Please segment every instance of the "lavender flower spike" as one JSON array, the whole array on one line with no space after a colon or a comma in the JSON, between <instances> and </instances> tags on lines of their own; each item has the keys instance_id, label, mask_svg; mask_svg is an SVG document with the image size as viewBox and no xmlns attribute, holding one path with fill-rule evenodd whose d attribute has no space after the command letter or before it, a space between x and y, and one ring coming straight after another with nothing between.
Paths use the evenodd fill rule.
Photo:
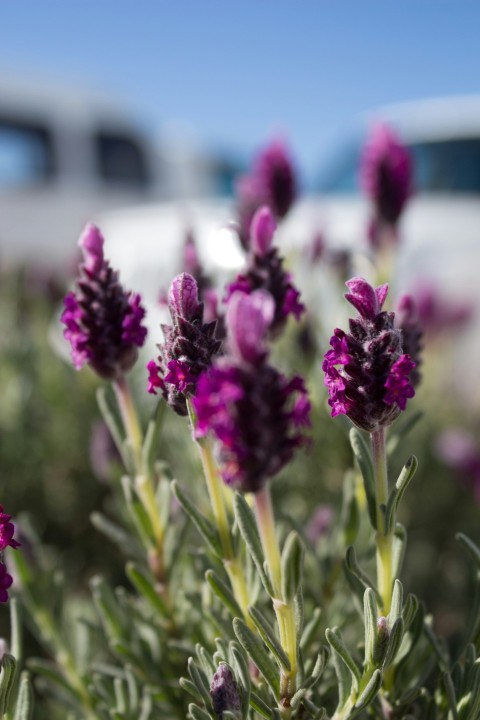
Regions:
<instances>
[{"instance_id":1,"label":"lavender flower spike","mask_svg":"<svg viewBox=\"0 0 480 720\"><path fill-rule=\"evenodd\" d=\"M228 665L222 662L213 676L210 688L210 694L215 714L222 720L224 711L228 711L240 717L241 703L238 685L234 678L232 671Z\"/></svg>"},{"instance_id":2,"label":"lavender flower spike","mask_svg":"<svg viewBox=\"0 0 480 720\"><path fill-rule=\"evenodd\" d=\"M267 206L263 206L256 211L251 223L251 242L250 249L247 259L247 268L245 272L238 275L235 281L228 286L226 297L227 301L237 291L248 294L260 289L268 291L272 296L275 302L275 312L270 331L275 334L283 328L289 315L293 315L298 321L305 310L304 306L300 301L300 296L299 292L292 283L290 274L283 269L283 258L278 254L278 250L273 244L273 240L276 224L273 214Z\"/></svg>"},{"instance_id":3,"label":"lavender flower spike","mask_svg":"<svg viewBox=\"0 0 480 720\"><path fill-rule=\"evenodd\" d=\"M266 336L274 308L273 299L263 289L248 295L236 292L230 300L227 316L230 354L221 358L199 379L193 403L197 418L196 434L199 438L210 433L216 441L220 473L227 484L243 492L259 492L267 481L291 460L296 448L306 443L302 428L309 424L310 405L303 381L299 376L288 380L269 364Z\"/></svg>"},{"instance_id":4,"label":"lavender flower spike","mask_svg":"<svg viewBox=\"0 0 480 720\"><path fill-rule=\"evenodd\" d=\"M163 325L164 343L158 346L160 353L157 363L153 360L146 365L149 371L148 393L156 394L160 390L170 406L180 415L187 415L186 397L189 393L194 396L199 375L210 366L213 355L219 351L221 342L214 337L216 321L203 323L203 305L198 298L198 288L196 280L187 273L183 273L172 280L168 296L168 305L173 325Z\"/></svg>"},{"instance_id":5,"label":"lavender flower spike","mask_svg":"<svg viewBox=\"0 0 480 720\"><path fill-rule=\"evenodd\" d=\"M84 258L75 292L68 293L64 300L65 309L60 320L66 327L64 335L71 345L72 359L76 369L81 369L87 362L101 378L116 380L133 367L138 355L138 348L142 346L146 338L147 330L142 324L145 312L139 295L126 292L118 282L118 273L114 272L105 258L103 250L104 239L98 228L93 225L88 225L81 236L79 242Z\"/></svg>"},{"instance_id":6,"label":"lavender flower spike","mask_svg":"<svg viewBox=\"0 0 480 720\"><path fill-rule=\"evenodd\" d=\"M394 313L381 311L388 291L387 284L374 289L364 278L354 278L346 283L350 291L345 297L357 310L360 316L350 320L350 333L337 328L330 342L331 348L325 355L322 367L325 373L325 382L330 396L328 402L332 409L332 415L345 414L359 427L369 432L373 432L392 423L405 408L408 399L414 396L411 374L416 364L409 355L403 352L401 331L394 326Z\"/></svg>"}]
</instances>

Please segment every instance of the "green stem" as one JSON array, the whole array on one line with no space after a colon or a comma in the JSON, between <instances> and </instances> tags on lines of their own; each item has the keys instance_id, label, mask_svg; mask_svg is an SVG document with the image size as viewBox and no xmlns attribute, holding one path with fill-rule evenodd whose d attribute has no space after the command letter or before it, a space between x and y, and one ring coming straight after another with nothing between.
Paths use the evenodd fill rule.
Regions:
<instances>
[{"instance_id":1,"label":"green stem","mask_svg":"<svg viewBox=\"0 0 480 720\"><path fill-rule=\"evenodd\" d=\"M376 492L376 509L377 531L376 537L377 549L377 574L378 588L382 599L384 615L388 614L390 610L393 585L394 580L393 573L393 532L387 533L386 528L384 510L388 501L388 483L387 462L384 427L371 433L371 440Z\"/></svg>"},{"instance_id":2,"label":"green stem","mask_svg":"<svg viewBox=\"0 0 480 720\"><path fill-rule=\"evenodd\" d=\"M282 700L286 705L282 717L289 717L288 703L296 690L297 660L297 632L294 606L284 600L282 590L282 579L281 556L277 538L269 485L267 484L264 488L254 495L255 503L255 513L262 546L268 569L274 596L273 601L279 632L280 643L290 662L290 672L282 671L280 682L280 693Z\"/></svg>"},{"instance_id":3,"label":"green stem","mask_svg":"<svg viewBox=\"0 0 480 720\"><path fill-rule=\"evenodd\" d=\"M214 519L220 536L224 561L231 561L234 557L227 512L226 510L221 480L218 475L216 465L209 440L204 440L200 443L197 443L199 449Z\"/></svg>"},{"instance_id":4,"label":"green stem","mask_svg":"<svg viewBox=\"0 0 480 720\"><path fill-rule=\"evenodd\" d=\"M143 460L142 455L143 435L139 421L138 416L128 383L124 375L119 378L113 384L116 395L125 431L132 448L137 473L141 474L143 470Z\"/></svg>"}]
</instances>

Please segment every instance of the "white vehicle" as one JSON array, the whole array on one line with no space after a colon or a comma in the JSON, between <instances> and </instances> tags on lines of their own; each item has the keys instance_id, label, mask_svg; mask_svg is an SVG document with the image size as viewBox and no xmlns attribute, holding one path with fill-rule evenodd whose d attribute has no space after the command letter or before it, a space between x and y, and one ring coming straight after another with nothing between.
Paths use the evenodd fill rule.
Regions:
<instances>
[{"instance_id":1,"label":"white vehicle","mask_svg":"<svg viewBox=\"0 0 480 720\"><path fill-rule=\"evenodd\" d=\"M143 125L120 104L100 94L42 79L4 76L0 76L0 262L2 266L30 262L48 268L60 268L74 256L75 241L86 222L102 211L166 198L190 196L208 190L208 173L218 169L198 150L195 140L183 129L174 129L154 141Z\"/></svg>"}]
</instances>

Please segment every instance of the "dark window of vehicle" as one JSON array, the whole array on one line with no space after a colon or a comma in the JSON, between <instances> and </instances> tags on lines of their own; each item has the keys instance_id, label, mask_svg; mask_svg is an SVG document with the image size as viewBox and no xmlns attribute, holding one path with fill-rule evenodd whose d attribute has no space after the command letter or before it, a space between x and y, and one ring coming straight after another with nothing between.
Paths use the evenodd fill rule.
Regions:
<instances>
[{"instance_id":1,"label":"dark window of vehicle","mask_svg":"<svg viewBox=\"0 0 480 720\"><path fill-rule=\"evenodd\" d=\"M36 183L49 181L54 175L55 167L52 136L45 128L13 119L0 117L0 189L19 187Z\"/></svg>"},{"instance_id":2,"label":"dark window of vehicle","mask_svg":"<svg viewBox=\"0 0 480 720\"><path fill-rule=\"evenodd\" d=\"M150 183L151 179L145 155L143 149L137 140L130 136L114 132L100 131L95 137L97 169L100 176L105 182L136 188L146 188Z\"/></svg>"},{"instance_id":3,"label":"dark window of vehicle","mask_svg":"<svg viewBox=\"0 0 480 720\"><path fill-rule=\"evenodd\" d=\"M428 192L465 193L480 193L480 138L458 138L450 140L433 140L424 142L412 143L408 146L413 158L414 177L413 182L416 193ZM359 192L358 179L358 171L361 153L361 144L351 143L330 163L317 184L317 190L323 193L350 194Z\"/></svg>"}]
</instances>

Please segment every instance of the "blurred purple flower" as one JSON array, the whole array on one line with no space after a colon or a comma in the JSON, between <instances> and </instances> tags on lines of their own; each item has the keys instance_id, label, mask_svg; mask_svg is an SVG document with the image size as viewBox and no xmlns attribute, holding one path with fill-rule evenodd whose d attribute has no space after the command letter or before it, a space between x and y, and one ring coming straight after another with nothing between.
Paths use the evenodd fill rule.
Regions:
<instances>
[{"instance_id":1,"label":"blurred purple flower","mask_svg":"<svg viewBox=\"0 0 480 720\"><path fill-rule=\"evenodd\" d=\"M238 179L236 188L237 200L237 212L239 224L239 235L243 248L249 250L251 222L256 211L263 205L267 205L276 219L284 219L295 199L297 192L297 184L295 170L285 143L280 140L274 140L259 153L255 159L251 173Z\"/></svg>"},{"instance_id":2,"label":"blurred purple flower","mask_svg":"<svg viewBox=\"0 0 480 720\"><path fill-rule=\"evenodd\" d=\"M231 297L226 315L230 341L230 355L220 358L209 371L201 375L193 402L197 418L196 436L202 437L210 433L216 438L220 471L225 482L241 492L259 492L269 477L274 475L289 462L296 448L306 443L302 428L309 424L310 405L303 380L298 377L288 380L268 363L267 333L274 314L274 301L267 292L260 290L248 295L237 293Z\"/></svg>"},{"instance_id":3,"label":"blurred purple flower","mask_svg":"<svg viewBox=\"0 0 480 720\"><path fill-rule=\"evenodd\" d=\"M397 304L395 318L395 326L401 330L402 334L402 345L404 352L410 356L416 365L410 372L410 379L413 386L417 387L421 379L421 375L419 369L422 363L423 331L416 303L412 296L406 294L401 297Z\"/></svg>"},{"instance_id":4,"label":"blurred purple flower","mask_svg":"<svg viewBox=\"0 0 480 720\"><path fill-rule=\"evenodd\" d=\"M11 516L3 512L3 506L0 504L0 552L4 551L9 546L15 549L19 547L20 543L15 540L13 536L15 532L15 527L11 520Z\"/></svg>"},{"instance_id":5,"label":"blurred purple flower","mask_svg":"<svg viewBox=\"0 0 480 720\"><path fill-rule=\"evenodd\" d=\"M268 207L264 206L256 211L251 224L251 241L250 248L247 258L247 268L245 272L238 275L234 282L227 286L226 301L236 292L248 294L260 289L268 291L275 301L275 311L270 330L275 333L282 329L290 314L298 320L306 309L300 300L300 293L292 283L290 274L283 269L283 259L278 253L277 248L273 246L273 240L276 224L272 214Z\"/></svg>"},{"instance_id":6,"label":"blurred purple flower","mask_svg":"<svg viewBox=\"0 0 480 720\"><path fill-rule=\"evenodd\" d=\"M462 329L471 320L474 311L472 302L449 298L442 295L441 291L431 283L423 281L412 293L416 304L421 325L425 334L434 337L446 331Z\"/></svg>"},{"instance_id":7,"label":"blurred purple flower","mask_svg":"<svg viewBox=\"0 0 480 720\"><path fill-rule=\"evenodd\" d=\"M459 428L450 428L440 435L435 444L435 449L438 456L446 465L456 471L461 477L462 481L467 483L474 491L476 499L480 502L480 447L473 436L468 432Z\"/></svg>"},{"instance_id":8,"label":"blurred purple flower","mask_svg":"<svg viewBox=\"0 0 480 720\"><path fill-rule=\"evenodd\" d=\"M153 360L148 363L148 392L155 395L159 389L168 403L179 415L187 415L186 396L195 393L198 377L211 363L213 355L219 351L222 342L215 338L216 320L206 323L203 319L204 305L199 301L197 281L189 274L183 273L172 280L168 296L168 305L173 325L162 325L164 343L158 346L160 352L158 363Z\"/></svg>"},{"instance_id":9,"label":"blurred purple flower","mask_svg":"<svg viewBox=\"0 0 480 720\"><path fill-rule=\"evenodd\" d=\"M321 538L326 536L331 531L334 514L333 509L330 505L322 504L316 508L314 513L307 526L306 535L312 544L316 543Z\"/></svg>"},{"instance_id":10,"label":"blurred purple flower","mask_svg":"<svg viewBox=\"0 0 480 720\"><path fill-rule=\"evenodd\" d=\"M118 282L118 273L113 271L104 257L103 251L104 239L97 227L88 224L80 238L79 244L83 252L83 263L79 267L80 276L77 282L76 291L68 293L64 300L65 309L60 320L66 327L64 335L71 345L73 363L76 369L81 369L86 362L101 378L116 380L132 368L137 359L138 349L145 341L147 330L142 324L145 313L139 295L126 292Z\"/></svg>"},{"instance_id":11,"label":"blurred purple flower","mask_svg":"<svg viewBox=\"0 0 480 720\"><path fill-rule=\"evenodd\" d=\"M0 603L6 603L9 598L8 594L8 590L11 586L13 582L13 578L7 571L7 569L3 562L0 562Z\"/></svg>"},{"instance_id":12,"label":"blurred purple flower","mask_svg":"<svg viewBox=\"0 0 480 720\"><path fill-rule=\"evenodd\" d=\"M219 664L218 668L213 676L210 688L210 694L215 714L222 720L224 711L229 711L234 714L240 713L241 705L239 690L238 685L229 666L223 662Z\"/></svg>"},{"instance_id":13,"label":"blurred purple flower","mask_svg":"<svg viewBox=\"0 0 480 720\"><path fill-rule=\"evenodd\" d=\"M383 123L377 123L372 129L363 149L359 173L360 186L373 203L374 207L374 216L370 236L373 246L377 247L380 241L381 227L385 225L395 228L408 199L412 193L412 161L408 150L402 143L393 130Z\"/></svg>"},{"instance_id":14,"label":"blurred purple flower","mask_svg":"<svg viewBox=\"0 0 480 720\"><path fill-rule=\"evenodd\" d=\"M345 414L359 427L369 432L390 425L406 407L407 399L415 395L409 376L415 365L411 358L403 352L401 332L394 327L394 313L381 311L388 291L388 285L383 285L374 289L364 278L354 278L346 283L349 290L345 297L358 311L359 317L349 320L350 330L348 334L337 328L330 341L331 349L326 353L322 367L325 373L325 382L330 396L328 402L332 410L332 415Z\"/></svg>"}]
</instances>

